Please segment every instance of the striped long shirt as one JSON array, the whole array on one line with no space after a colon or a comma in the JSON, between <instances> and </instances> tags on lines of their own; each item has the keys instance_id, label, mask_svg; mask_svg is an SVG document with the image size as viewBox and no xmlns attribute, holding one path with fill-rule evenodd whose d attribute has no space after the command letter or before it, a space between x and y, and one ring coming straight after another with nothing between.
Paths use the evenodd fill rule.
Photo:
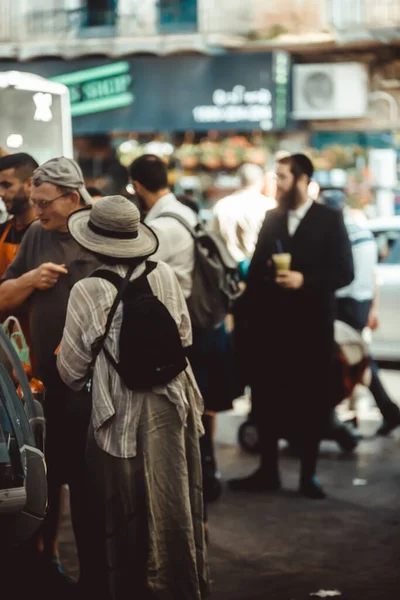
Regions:
<instances>
[{"instance_id":1,"label":"striped long shirt","mask_svg":"<svg viewBox=\"0 0 400 600\"><path fill-rule=\"evenodd\" d=\"M185 424L189 408L189 394L193 395L191 405L196 407L195 417L199 433L203 431L201 421L203 402L190 366L165 386L157 386L145 392L132 391L127 388L118 374L101 351L96 361L94 371L92 393L92 422L97 443L102 450L114 456L126 458L135 456L138 425L143 404L148 394L155 394L164 398L175 405L183 424ZM91 277L79 281L73 288L70 295L64 332L57 360L58 370L63 381L72 389L81 390L88 380L88 369L92 359L91 347L96 340L104 334L108 314L117 293L116 287L103 278ZM166 263L159 262L157 267L148 276L149 283L153 292L168 309L175 321L184 347L190 346L192 342L192 334L190 320L185 300L174 272ZM113 319L105 346L110 353L118 362L119 358L118 344L123 312L121 302ZM127 268L122 266L110 267L104 267L113 271L122 277L126 276ZM142 264L134 271L131 281L140 276L146 268Z\"/></svg>"}]
</instances>

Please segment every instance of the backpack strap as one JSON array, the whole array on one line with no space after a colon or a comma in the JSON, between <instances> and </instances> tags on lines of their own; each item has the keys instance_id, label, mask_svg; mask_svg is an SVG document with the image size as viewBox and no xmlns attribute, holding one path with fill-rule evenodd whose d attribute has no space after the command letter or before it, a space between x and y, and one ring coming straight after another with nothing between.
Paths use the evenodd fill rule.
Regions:
<instances>
[{"instance_id":1,"label":"backpack strap","mask_svg":"<svg viewBox=\"0 0 400 600\"><path fill-rule=\"evenodd\" d=\"M196 225L194 228L190 226L188 222L182 217L178 214L176 213L167 212L160 214L157 218L167 217L172 218L179 222L191 235L194 239L197 237L196 232L202 226L200 221L198 220Z\"/></svg>"},{"instance_id":2,"label":"backpack strap","mask_svg":"<svg viewBox=\"0 0 400 600\"><path fill-rule=\"evenodd\" d=\"M128 269L126 276L123 278L111 271L103 269L99 269L91 274L90 277L100 277L107 280L115 286L118 291L108 315L104 334L94 342L91 349L92 351L92 361L90 367L91 371L93 372L95 362L100 352L103 348L104 344L109 332L115 313L122 298L124 292L129 282L131 276L134 270L133 266Z\"/></svg>"},{"instance_id":3,"label":"backpack strap","mask_svg":"<svg viewBox=\"0 0 400 600\"><path fill-rule=\"evenodd\" d=\"M222 262L225 268L239 272L238 262L233 258L227 248L226 243L219 233L207 231L202 222L199 218L195 227L191 227L183 217L175 213L161 213L158 218L167 217L173 218L179 222L191 235L194 241L198 240L201 233L211 238Z\"/></svg>"},{"instance_id":4,"label":"backpack strap","mask_svg":"<svg viewBox=\"0 0 400 600\"><path fill-rule=\"evenodd\" d=\"M146 269L145 273L146 277L157 267L157 262L153 261L146 261Z\"/></svg>"},{"instance_id":5,"label":"backpack strap","mask_svg":"<svg viewBox=\"0 0 400 600\"><path fill-rule=\"evenodd\" d=\"M118 290L123 280L123 278L116 273L112 271L105 269L97 269L87 277L93 278L91 277L98 277L106 280L113 284Z\"/></svg>"}]
</instances>

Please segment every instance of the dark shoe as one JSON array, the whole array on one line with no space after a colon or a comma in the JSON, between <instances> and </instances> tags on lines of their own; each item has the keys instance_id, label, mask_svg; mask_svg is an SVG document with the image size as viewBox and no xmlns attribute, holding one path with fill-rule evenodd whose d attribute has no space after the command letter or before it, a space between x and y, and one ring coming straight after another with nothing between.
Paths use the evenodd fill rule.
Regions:
<instances>
[{"instance_id":1,"label":"dark shoe","mask_svg":"<svg viewBox=\"0 0 400 600\"><path fill-rule=\"evenodd\" d=\"M385 436L389 434L398 427L400 426L400 421L396 420L397 421L387 421L385 420L376 432L376 435L381 436Z\"/></svg>"},{"instance_id":2,"label":"dark shoe","mask_svg":"<svg viewBox=\"0 0 400 600\"><path fill-rule=\"evenodd\" d=\"M300 494L308 498L315 499L325 499L327 496L322 487L319 483L316 477L314 477L309 480L302 482L299 489Z\"/></svg>"},{"instance_id":3,"label":"dark shoe","mask_svg":"<svg viewBox=\"0 0 400 600\"><path fill-rule=\"evenodd\" d=\"M281 486L279 478L276 476L272 477L268 475L262 470L258 469L256 472L247 477L230 480L228 483L229 488L234 491L263 492L278 491Z\"/></svg>"}]
</instances>

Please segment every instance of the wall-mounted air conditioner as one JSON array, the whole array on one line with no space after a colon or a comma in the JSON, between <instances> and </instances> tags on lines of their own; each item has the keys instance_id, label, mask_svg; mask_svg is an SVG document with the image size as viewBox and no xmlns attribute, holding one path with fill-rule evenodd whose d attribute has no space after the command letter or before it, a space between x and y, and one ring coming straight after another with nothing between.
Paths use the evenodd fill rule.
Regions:
<instances>
[{"instance_id":1,"label":"wall-mounted air conditioner","mask_svg":"<svg viewBox=\"0 0 400 600\"><path fill-rule=\"evenodd\" d=\"M367 115L369 87L369 80L367 66L360 63L321 63L319 64L306 64L294 65L293 82L293 117L298 120L338 119L359 118Z\"/></svg>"}]
</instances>

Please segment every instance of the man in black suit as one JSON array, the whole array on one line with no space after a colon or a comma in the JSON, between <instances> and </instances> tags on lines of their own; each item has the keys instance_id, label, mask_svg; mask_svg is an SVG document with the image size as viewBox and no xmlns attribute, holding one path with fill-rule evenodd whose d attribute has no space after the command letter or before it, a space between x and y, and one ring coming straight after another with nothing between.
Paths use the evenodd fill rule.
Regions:
<instances>
[{"instance_id":1,"label":"man in black suit","mask_svg":"<svg viewBox=\"0 0 400 600\"><path fill-rule=\"evenodd\" d=\"M240 313L248 322L247 351L249 355L248 372L252 393L252 414L259 427L261 450L261 464L258 470L247 478L232 480L229 486L235 490L260 491L280 489L278 462L278 439L284 436L296 441L300 449L301 468L300 493L310 498L325 498L325 493L315 477L320 440L334 402L330 397L329 389L334 343L335 290L349 284L354 278L351 247L341 213L311 201L308 195L308 186L313 173L313 164L304 154L295 154L279 160L277 164L277 194L278 208L268 212L261 230L249 271L246 292L241 300ZM273 254L291 253L291 267L279 272L274 265Z\"/></svg>"}]
</instances>

